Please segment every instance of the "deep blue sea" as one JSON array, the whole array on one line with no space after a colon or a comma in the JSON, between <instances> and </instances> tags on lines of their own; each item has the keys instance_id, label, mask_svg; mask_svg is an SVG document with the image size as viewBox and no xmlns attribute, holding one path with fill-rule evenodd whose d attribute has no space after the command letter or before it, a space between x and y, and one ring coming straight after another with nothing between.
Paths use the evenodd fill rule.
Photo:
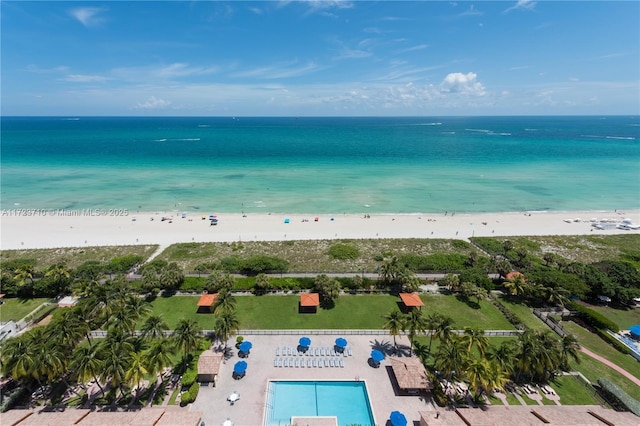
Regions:
<instances>
[{"instance_id":1,"label":"deep blue sea","mask_svg":"<svg viewBox=\"0 0 640 426\"><path fill-rule=\"evenodd\" d=\"M142 211L186 211L312 213L395 213L601 210L640 209L640 116L610 116L602 117L461 117L301 118L201 117L188 118L56 117L1 117L1 208L77 209L88 208L123 208Z\"/></svg>"}]
</instances>

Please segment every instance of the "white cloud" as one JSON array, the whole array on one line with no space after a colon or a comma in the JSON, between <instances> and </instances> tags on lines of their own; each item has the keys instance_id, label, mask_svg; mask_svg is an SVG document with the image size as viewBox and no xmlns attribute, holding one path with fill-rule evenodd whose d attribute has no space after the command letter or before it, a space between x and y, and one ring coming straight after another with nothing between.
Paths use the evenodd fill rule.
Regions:
<instances>
[{"instance_id":1,"label":"white cloud","mask_svg":"<svg viewBox=\"0 0 640 426\"><path fill-rule=\"evenodd\" d=\"M516 4L504 10L503 13L507 13L513 10L527 10L532 11L536 8L537 2L532 0L518 0Z\"/></svg>"},{"instance_id":2,"label":"white cloud","mask_svg":"<svg viewBox=\"0 0 640 426\"><path fill-rule=\"evenodd\" d=\"M163 109L169 106L171 102L151 96L148 100L143 103L138 103L133 109Z\"/></svg>"},{"instance_id":3,"label":"white cloud","mask_svg":"<svg viewBox=\"0 0 640 426\"><path fill-rule=\"evenodd\" d=\"M69 14L77 20L86 27L91 27L96 26L104 22L104 18L100 15L107 10L105 8L91 7L82 7L69 10Z\"/></svg>"},{"instance_id":4,"label":"white cloud","mask_svg":"<svg viewBox=\"0 0 640 426\"><path fill-rule=\"evenodd\" d=\"M475 8L473 4L465 11L463 12L458 16L480 16L484 13L476 9Z\"/></svg>"},{"instance_id":5,"label":"white cloud","mask_svg":"<svg viewBox=\"0 0 640 426\"><path fill-rule=\"evenodd\" d=\"M97 75L70 74L63 79L66 81L76 83L95 83L97 82L101 83L109 80L108 78L103 76Z\"/></svg>"},{"instance_id":6,"label":"white cloud","mask_svg":"<svg viewBox=\"0 0 640 426\"><path fill-rule=\"evenodd\" d=\"M472 72L465 74L457 72L455 73L449 73L442 82L439 87L442 92L447 93L457 93L465 95L484 96L486 93L484 86L477 79L477 75Z\"/></svg>"},{"instance_id":7,"label":"white cloud","mask_svg":"<svg viewBox=\"0 0 640 426\"><path fill-rule=\"evenodd\" d=\"M280 64L271 66L261 67L234 73L232 77L238 77L245 78L250 77L254 78L275 79L296 77L317 71L321 68L316 64L312 62L302 65L297 65L296 61L288 63Z\"/></svg>"},{"instance_id":8,"label":"white cloud","mask_svg":"<svg viewBox=\"0 0 640 426\"><path fill-rule=\"evenodd\" d=\"M404 53L417 51L426 49L429 46L426 44L420 44L422 45L418 45L410 47L403 49L398 50L394 53Z\"/></svg>"}]
</instances>

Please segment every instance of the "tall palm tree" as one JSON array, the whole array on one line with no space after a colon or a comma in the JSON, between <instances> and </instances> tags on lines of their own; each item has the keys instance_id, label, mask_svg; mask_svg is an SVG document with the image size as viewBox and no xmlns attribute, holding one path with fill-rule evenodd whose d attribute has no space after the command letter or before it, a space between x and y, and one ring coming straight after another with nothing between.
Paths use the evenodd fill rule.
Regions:
<instances>
[{"instance_id":1,"label":"tall palm tree","mask_svg":"<svg viewBox=\"0 0 640 426\"><path fill-rule=\"evenodd\" d=\"M152 340L164 336L164 331L169 329L167 323L163 319L161 315L150 315L145 321L141 329L141 335L143 338Z\"/></svg>"},{"instance_id":2,"label":"tall palm tree","mask_svg":"<svg viewBox=\"0 0 640 426\"><path fill-rule=\"evenodd\" d=\"M131 389L138 388L140 383L148 372L145 366L146 361L143 354L133 352L130 356L130 362L125 372L125 382ZM136 397L137 400L137 394Z\"/></svg>"},{"instance_id":3,"label":"tall palm tree","mask_svg":"<svg viewBox=\"0 0 640 426\"><path fill-rule=\"evenodd\" d=\"M225 288L220 291L217 296L213 307L215 314L218 315L223 312L233 310L235 309L236 302L235 298L231 292L231 291Z\"/></svg>"},{"instance_id":4,"label":"tall palm tree","mask_svg":"<svg viewBox=\"0 0 640 426\"><path fill-rule=\"evenodd\" d=\"M382 317L386 320L382 327L389 330L389 334L393 336L394 346L397 349L396 337L404 327L404 315L397 309Z\"/></svg>"},{"instance_id":5,"label":"tall palm tree","mask_svg":"<svg viewBox=\"0 0 640 426\"><path fill-rule=\"evenodd\" d=\"M403 331L408 331L408 335L410 342L411 349L413 346L413 342L416 335L420 333L424 333L426 331L427 327L426 321L423 315L421 310L417 309L412 309L406 317L404 324Z\"/></svg>"},{"instance_id":6,"label":"tall palm tree","mask_svg":"<svg viewBox=\"0 0 640 426\"><path fill-rule=\"evenodd\" d=\"M484 356L485 351L489 344L488 339L485 335L485 331L478 328L473 328L465 326L463 338L467 344L467 350L470 354L474 344L476 346L481 356Z\"/></svg>"},{"instance_id":7,"label":"tall palm tree","mask_svg":"<svg viewBox=\"0 0 640 426\"><path fill-rule=\"evenodd\" d=\"M71 276L70 270L62 263L58 263L50 266L45 274L45 277L50 277L56 281L70 280Z\"/></svg>"},{"instance_id":8,"label":"tall palm tree","mask_svg":"<svg viewBox=\"0 0 640 426\"><path fill-rule=\"evenodd\" d=\"M435 332L433 337L437 339L441 344L445 343L453 337L456 336L453 329L454 323L453 319L447 316L440 316L440 322L436 324Z\"/></svg>"},{"instance_id":9,"label":"tall palm tree","mask_svg":"<svg viewBox=\"0 0 640 426\"><path fill-rule=\"evenodd\" d=\"M104 390L101 385L98 376L102 369L103 359L105 355L103 352L104 347L101 345L96 345L92 346L79 346L74 352L70 367L76 380L81 383L85 383L93 378L96 383L103 394Z\"/></svg>"},{"instance_id":10,"label":"tall palm tree","mask_svg":"<svg viewBox=\"0 0 640 426\"><path fill-rule=\"evenodd\" d=\"M425 319L426 323L426 329L429 330L429 336L428 355L432 354L431 353L432 343L436 328L442 321L443 317L440 313L436 312L431 312L433 313L428 314Z\"/></svg>"},{"instance_id":11,"label":"tall palm tree","mask_svg":"<svg viewBox=\"0 0 640 426\"><path fill-rule=\"evenodd\" d=\"M8 374L16 380L22 378L29 377L31 372L35 367L35 361L33 356L36 342L27 338L27 334L22 335L3 342L2 349L2 363L3 371Z\"/></svg>"},{"instance_id":12,"label":"tall palm tree","mask_svg":"<svg viewBox=\"0 0 640 426\"><path fill-rule=\"evenodd\" d=\"M33 274L35 273L33 268L29 266L25 266L14 271L14 278L17 282L19 286L23 286L28 279L33 284Z\"/></svg>"},{"instance_id":13,"label":"tall palm tree","mask_svg":"<svg viewBox=\"0 0 640 426\"><path fill-rule=\"evenodd\" d=\"M503 342L499 347L491 347L489 351L487 351L486 355L488 359L498 365L500 369L504 371L508 375L512 374L515 370L515 366L517 350L515 342L511 340Z\"/></svg>"},{"instance_id":14,"label":"tall palm tree","mask_svg":"<svg viewBox=\"0 0 640 426\"><path fill-rule=\"evenodd\" d=\"M78 315L78 311L75 307L70 309L64 309L59 317L49 325L50 334L54 338L65 348L70 352L71 352L75 349L82 338L85 337L90 330L88 324Z\"/></svg>"},{"instance_id":15,"label":"tall palm tree","mask_svg":"<svg viewBox=\"0 0 640 426\"><path fill-rule=\"evenodd\" d=\"M225 350L227 346L227 341L230 337L234 336L239 329L240 323L236 315L235 311L223 311L220 315L216 320L215 325L215 331L220 340L225 342Z\"/></svg>"},{"instance_id":16,"label":"tall palm tree","mask_svg":"<svg viewBox=\"0 0 640 426\"><path fill-rule=\"evenodd\" d=\"M463 373L468 363L467 347L464 341L459 336L452 335L449 339L443 342L439 347L435 357L435 365L437 369L443 372L450 378L454 376L462 376Z\"/></svg>"},{"instance_id":17,"label":"tall palm tree","mask_svg":"<svg viewBox=\"0 0 640 426\"><path fill-rule=\"evenodd\" d=\"M474 358L470 359L464 374L471 388L476 396L482 395L486 391L492 389L492 382L491 378L492 374L490 362L486 359L482 358Z\"/></svg>"},{"instance_id":18,"label":"tall palm tree","mask_svg":"<svg viewBox=\"0 0 640 426\"><path fill-rule=\"evenodd\" d=\"M570 360L580 363L580 359L578 354L580 350L580 346L577 339L574 335L568 334L561 339L561 360L560 365L563 370L568 371L570 368L569 364Z\"/></svg>"},{"instance_id":19,"label":"tall palm tree","mask_svg":"<svg viewBox=\"0 0 640 426\"><path fill-rule=\"evenodd\" d=\"M175 346L171 344L170 338L161 337L163 338L157 338L152 341L149 348L144 353L146 361L145 365L148 373L157 375L161 374L164 369L173 364L172 357L175 353Z\"/></svg>"},{"instance_id":20,"label":"tall palm tree","mask_svg":"<svg viewBox=\"0 0 640 426\"><path fill-rule=\"evenodd\" d=\"M182 351L183 357L194 351L197 347L202 329L194 320L181 319L178 323L173 333L172 338L177 346Z\"/></svg>"}]
</instances>

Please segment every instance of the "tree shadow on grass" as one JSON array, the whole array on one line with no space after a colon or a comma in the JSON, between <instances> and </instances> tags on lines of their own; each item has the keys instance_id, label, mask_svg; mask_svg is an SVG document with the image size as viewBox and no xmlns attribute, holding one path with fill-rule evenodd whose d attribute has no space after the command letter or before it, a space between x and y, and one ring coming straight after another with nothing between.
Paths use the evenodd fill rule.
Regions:
<instances>
[{"instance_id":1,"label":"tree shadow on grass","mask_svg":"<svg viewBox=\"0 0 640 426\"><path fill-rule=\"evenodd\" d=\"M464 303L471 308L477 310L481 309L481 307L479 303L478 302L465 297L459 294L455 296L457 300Z\"/></svg>"}]
</instances>

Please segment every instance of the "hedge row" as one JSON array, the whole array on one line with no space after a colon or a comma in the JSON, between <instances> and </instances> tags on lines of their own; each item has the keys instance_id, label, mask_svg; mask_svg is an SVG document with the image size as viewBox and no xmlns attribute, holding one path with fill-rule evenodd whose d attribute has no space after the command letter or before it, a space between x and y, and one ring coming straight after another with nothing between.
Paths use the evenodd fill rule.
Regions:
<instances>
[{"instance_id":1,"label":"hedge row","mask_svg":"<svg viewBox=\"0 0 640 426\"><path fill-rule=\"evenodd\" d=\"M603 391L607 395L614 398L618 402L625 408L633 413L638 416L640 416L640 402L636 400L630 396L624 391L616 385L605 379L602 378L598 379L598 383Z\"/></svg>"},{"instance_id":2,"label":"hedge row","mask_svg":"<svg viewBox=\"0 0 640 426\"><path fill-rule=\"evenodd\" d=\"M521 330L525 330L528 328L516 314L505 306L501 301L490 294L490 299L497 308L501 311L504 316L516 329Z\"/></svg>"},{"instance_id":3,"label":"hedge row","mask_svg":"<svg viewBox=\"0 0 640 426\"><path fill-rule=\"evenodd\" d=\"M591 309L585 307L575 302L571 302L569 306L571 310L575 311L580 319L589 325L597 329L604 330L608 329L615 333L620 330L618 325L612 321L601 314Z\"/></svg>"},{"instance_id":4,"label":"hedge row","mask_svg":"<svg viewBox=\"0 0 640 426\"><path fill-rule=\"evenodd\" d=\"M181 395L181 404L185 405L194 402L196 399L199 391L200 385L196 382L195 382L190 386L189 390Z\"/></svg>"},{"instance_id":5,"label":"hedge row","mask_svg":"<svg viewBox=\"0 0 640 426\"><path fill-rule=\"evenodd\" d=\"M620 352L626 355L631 355L631 350L621 342L615 338L605 331L600 329L595 329L596 333L604 340L611 345Z\"/></svg>"}]
</instances>

